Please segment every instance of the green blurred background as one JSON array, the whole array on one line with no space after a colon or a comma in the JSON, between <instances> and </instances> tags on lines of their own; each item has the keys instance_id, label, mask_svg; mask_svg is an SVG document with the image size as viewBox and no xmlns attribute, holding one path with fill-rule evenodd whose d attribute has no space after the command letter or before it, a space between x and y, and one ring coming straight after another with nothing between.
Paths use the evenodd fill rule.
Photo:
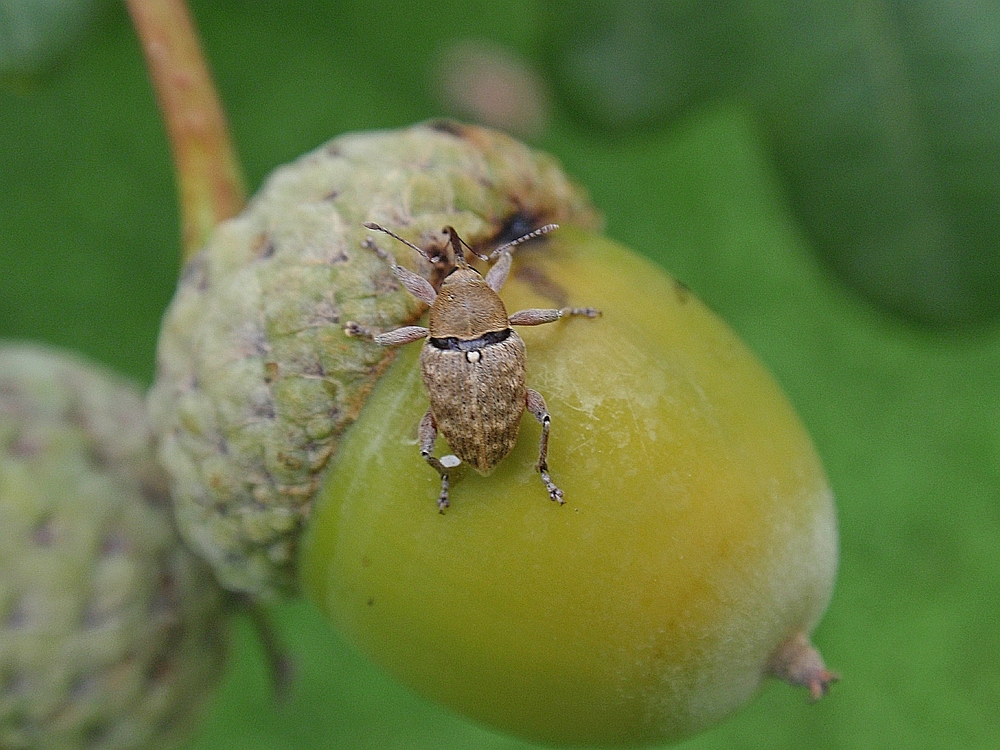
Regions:
<instances>
[{"instance_id":1,"label":"green blurred background","mask_svg":"<svg viewBox=\"0 0 1000 750\"><path fill-rule=\"evenodd\" d=\"M697 292L750 343L784 386L814 436L839 500L843 556L836 594L814 640L844 680L815 707L785 685L768 684L757 701L720 727L685 743L686 748L996 748L1000 681L1000 329L1000 6L994 2L790 2L602 2L355 0L286 3L191 0L251 187L276 166L344 131L400 126L439 115L495 117L562 160L606 214L608 234L654 259ZM33 338L78 350L147 382L152 378L156 332L178 270L177 210L169 152L137 45L122 7L75 0L0 0L0 338ZM277 621L300 666L298 690L287 704L272 706L263 659L248 622L236 622L231 670L196 743L197 748L523 748L524 744L471 726L414 697L371 668L329 631L308 604L281 606ZM499 78L523 94L492 116L475 97Z\"/></svg>"}]
</instances>

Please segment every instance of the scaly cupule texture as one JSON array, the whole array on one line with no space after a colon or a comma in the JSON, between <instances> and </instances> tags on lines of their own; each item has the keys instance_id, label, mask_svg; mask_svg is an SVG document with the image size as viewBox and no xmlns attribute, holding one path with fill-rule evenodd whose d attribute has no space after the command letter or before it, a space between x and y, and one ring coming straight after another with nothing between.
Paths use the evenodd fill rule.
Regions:
<instances>
[{"instance_id":1,"label":"scaly cupule texture","mask_svg":"<svg viewBox=\"0 0 1000 750\"><path fill-rule=\"evenodd\" d=\"M141 394L135 386L69 354L23 344L0 344L0 747L12 750L35 748L165 748L187 737L204 702L221 676L226 648L225 598L206 565L183 546L173 524L165 480L155 458Z\"/></svg>"}]
</instances>

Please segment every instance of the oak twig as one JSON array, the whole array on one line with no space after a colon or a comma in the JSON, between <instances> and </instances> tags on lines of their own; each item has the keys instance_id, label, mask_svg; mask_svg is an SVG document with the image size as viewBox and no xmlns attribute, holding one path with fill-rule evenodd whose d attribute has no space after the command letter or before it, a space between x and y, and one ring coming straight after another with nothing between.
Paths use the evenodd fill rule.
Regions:
<instances>
[{"instance_id":1,"label":"oak twig","mask_svg":"<svg viewBox=\"0 0 1000 750\"><path fill-rule=\"evenodd\" d=\"M223 110L200 46L185 0L125 0L142 47L172 149L177 179L181 220L182 259L187 259L201 247L214 227L220 222L237 214L246 203L246 192L240 166L231 142Z\"/></svg>"}]
</instances>

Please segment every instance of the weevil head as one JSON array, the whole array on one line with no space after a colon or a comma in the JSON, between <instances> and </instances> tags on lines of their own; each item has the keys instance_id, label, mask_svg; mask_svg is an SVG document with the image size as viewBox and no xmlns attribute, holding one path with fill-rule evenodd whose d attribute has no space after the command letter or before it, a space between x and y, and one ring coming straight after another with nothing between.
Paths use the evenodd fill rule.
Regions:
<instances>
[{"instance_id":1,"label":"weevil head","mask_svg":"<svg viewBox=\"0 0 1000 750\"><path fill-rule=\"evenodd\" d=\"M460 238L456 230L450 226L446 226L441 231L441 236L436 237L426 248L420 248L410 244L431 263L432 269L428 279L436 291L440 288L444 279L457 270L473 270L466 260L466 251L472 252L475 256L486 262L486 257L478 253Z\"/></svg>"},{"instance_id":2,"label":"weevil head","mask_svg":"<svg viewBox=\"0 0 1000 750\"><path fill-rule=\"evenodd\" d=\"M509 327L507 311L500 297L486 283L482 275L467 263L463 247L467 247L453 227L447 226L442 230L449 239L450 254L453 265L440 284L437 298L429 312L429 334L431 338L446 338L453 337L464 340L473 340L491 332L504 330Z\"/></svg>"}]
</instances>

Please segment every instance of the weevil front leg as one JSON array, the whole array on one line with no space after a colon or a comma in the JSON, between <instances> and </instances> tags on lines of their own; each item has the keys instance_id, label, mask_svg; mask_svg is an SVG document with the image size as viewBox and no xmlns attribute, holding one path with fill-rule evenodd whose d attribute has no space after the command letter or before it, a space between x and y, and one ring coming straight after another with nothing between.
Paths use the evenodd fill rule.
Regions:
<instances>
[{"instance_id":1,"label":"weevil front leg","mask_svg":"<svg viewBox=\"0 0 1000 750\"><path fill-rule=\"evenodd\" d=\"M548 442L551 420L544 399L539 392L527 388L526 406L528 410L542 426L542 433L540 441L538 461L536 467L547 490L551 500L556 501L561 505L565 503L563 498L564 494L552 481L548 472L547 460Z\"/></svg>"},{"instance_id":2,"label":"weevil front leg","mask_svg":"<svg viewBox=\"0 0 1000 750\"><path fill-rule=\"evenodd\" d=\"M398 281L415 297L428 305L432 305L436 298L436 293L431 283L421 276L397 264L393 256L378 246L372 238L368 238L361 244L377 254L383 261L389 265ZM385 232L396 238L396 235L374 224L365 226ZM411 246L426 257L423 251L407 242Z\"/></svg>"},{"instance_id":3,"label":"weevil front leg","mask_svg":"<svg viewBox=\"0 0 1000 750\"><path fill-rule=\"evenodd\" d=\"M490 269L486 275L485 280L490 288L498 292L507 279L512 263L511 251L514 247L558 228L558 224L547 224L495 249L486 260L500 259Z\"/></svg>"},{"instance_id":4,"label":"weevil front leg","mask_svg":"<svg viewBox=\"0 0 1000 750\"><path fill-rule=\"evenodd\" d=\"M349 336L366 339L383 346L401 346L428 337L428 329L420 326L406 326L386 332L379 332L353 321L345 322L344 332ZM422 277L398 265L390 254L382 249L369 237L362 243L364 247L370 249L389 265L397 279L412 295L428 305L432 305L436 298L436 293L430 283ZM392 233L374 224L365 224L366 227L386 232L395 237Z\"/></svg>"},{"instance_id":5,"label":"weevil front leg","mask_svg":"<svg viewBox=\"0 0 1000 750\"><path fill-rule=\"evenodd\" d=\"M418 439L422 456L440 475L442 482L442 488L437 502L439 511L442 515L449 506L449 475L448 470L441 461L432 455L437 435L437 427L432 413L429 408L418 425Z\"/></svg>"},{"instance_id":6,"label":"weevil front leg","mask_svg":"<svg viewBox=\"0 0 1000 750\"><path fill-rule=\"evenodd\" d=\"M580 316L592 319L601 316L601 311L590 307L579 308L573 307L566 307L559 309L544 309L532 308L519 311L509 316L509 323L513 325L526 326L540 325L554 322L565 317Z\"/></svg>"},{"instance_id":7,"label":"weevil front leg","mask_svg":"<svg viewBox=\"0 0 1000 750\"><path fill-rule=\"evenodd\" d=\"M345 323L344 331L347 336L365 339L383 346L400 346L426 338L428 334L428 329L420 326L405 326L386 332L378 333L374 330L353 321L349 321Z\"/></svg>"}]
</instances>

